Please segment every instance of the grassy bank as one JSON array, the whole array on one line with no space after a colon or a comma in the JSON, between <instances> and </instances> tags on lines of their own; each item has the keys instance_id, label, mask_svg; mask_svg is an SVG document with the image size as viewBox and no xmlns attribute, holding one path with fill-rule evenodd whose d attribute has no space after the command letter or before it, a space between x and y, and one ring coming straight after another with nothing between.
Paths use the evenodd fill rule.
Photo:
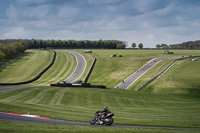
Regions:
<instances>
[{"instance_id":1,"label":"grassy bank","mask_svg":"<svg viewBox=\"0 0 200 133\"><path fill-rule=\"evenodd\" d=\"M170 94L192 95L198 97L199 97L200 91L200 74L199 70L200 62L198 57L198 61L191 61L191 59L182 60L175 63L167 72L157 79L150 84L146 87L145 87L143 91L151 92L155 93Z\"/></svg>"},{"instance_id":2,"label":"grassy bank","mask_svg":"<svg viewBox=\"0 0 200 133\"><path fill-rule=\"evenodd\" d=\"M28 52L31 52L31 54L27 55L7 66L3 69L0 72L0 82L3 83L13 83L25 81L29 80L35 77L36 76L44 69L50 64L53 58L53 52L51 51L28 50ZM74 70L76 66L76 60L74 56L64 51L56 51L57 55L54 65L47 71L36 81L25 85L47 85L51 83L56 83L60 80L67 79L65 78L69 77Z\"/></svg>"},{"instance_id":3,"label":"grassy bank","mask_svg":"<svg viewBox=\"0 0 200 133\"><path fill-rule=\"evenodd\" d=\"M57 119L73 121L88 122L93 116L96 111L103 109L104 106L108 106L110 110L114 113L115 124L134 125L162 126L179 127L200 127L200 107L198 98L177 96L163 95L141 92L137 92L129 90L125 90L111 89L107 90L83 88L66 88L44 87L37 87L33 88L27 88L9 91L0 93L0 112L10 112L25 113L29 112L32 114L45 116L50 117Z\"/></svg>"},{"instance_id":4,"label":"grassy bank","mask_svg":"<svg viewBox=\"0 0 200 133\"><path fill-rule=\"evenodd\" d=\"M31 53L10 64L4 68L0 71L0 82L3 83L13 83L25 81L29 80L33 78L37 75L50 64L53 58L53 52L47 51L41 51L35 50L33 51L28 51L31 52Z\"/></svg>"}]
</instances>

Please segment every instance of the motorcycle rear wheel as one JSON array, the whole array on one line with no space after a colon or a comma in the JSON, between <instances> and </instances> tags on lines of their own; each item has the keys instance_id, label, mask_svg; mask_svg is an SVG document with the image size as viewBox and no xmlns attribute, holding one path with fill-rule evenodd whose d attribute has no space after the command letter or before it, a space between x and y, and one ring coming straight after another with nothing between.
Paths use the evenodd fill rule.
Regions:
<instances>
[{"instance_id":1,"label":"motorcycle rear wheel","mask_svg":"<svg viewBox=\"0 0 200 133\"><path fill-rule=\"evenodd\" d=\"M114 120L111 116L109 119L108 117L106 121L105 119L105 125L106 125L110 126L113 122Z\"/></svg>"}]
</instances>

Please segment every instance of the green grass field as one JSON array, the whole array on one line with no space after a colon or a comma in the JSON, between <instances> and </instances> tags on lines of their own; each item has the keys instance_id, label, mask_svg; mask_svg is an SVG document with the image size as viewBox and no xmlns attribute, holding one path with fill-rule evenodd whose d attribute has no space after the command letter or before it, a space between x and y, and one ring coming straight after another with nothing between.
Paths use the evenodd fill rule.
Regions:
<instances>
[{"instance_id":1,"label":"green grass field","mask_svg":"<svg viewBox=\"0 0 200 133\"><path fill-rule=\"evenodd\" d=\"M33 78L37 75L45 68L49 65L53 57L53 52L45 51L31 51L32 53L27 55L16 61L7 66L0 71L0 82L3 83L13 83L25 81L29 80Z\"/></svg>"},{"instance_id":2,"label":"green grass field","mask_svg":"<svg viewBox=\"0 0 200 133\"><path fill-rule=\"evenodd\" d=\"M95 84L106 85L109 89L104 90L100 89L86 88L75 88L43 87L24 88L0 93L0 112L4 112L29 113L35 115L39 115L63 120L85 122L89 122L97 110L101 110L104 106L108 106L111 111L115 114L114 119L114 124L129 125L152 126L179 127L200 127L200 108L199 89L200 85L198 81L200 77L199 72L199 61L195 62L191 62L191 60L185 60L178 62L172 67L166 73L139 92L136 92L135 89L163 70L166 65L168 65L174 60L165 60L156 65L155 68L146 73L127 90L116 89L112 88L151 59L156 57L171 56L171 55L163 54L163 50L92 50L93 54L84 53L85 50L75 50L81 53L86 58L87 64L86 70L80 79L84 79L90 67L94 57L97 58L97 62L89 80L90 83ZM141 129L126 129L118 128L70 126L60 125L38 124L11 122L6 122L0 121L0 132L18 132L22 131L39 132L94 132L102 131L111 132L188 132L184 130ZM0 73L0 81L9 82L13 82L16 80L5 77L14 70L21 71L22 68L32 70L31 72L24 71L25 74L20 76L19 81L26 79L30 74L34 77L37 73L33 73L36 69L44 67L44 64L48 65L53 54L47 51L34 51L34 53L22 58L4 69ZM56 83L60 79L65 79L72 73L76 65L75 57L70 54L63 51L57 51L58 56L54 65L38 80L28 85L47 85L50 83ZM199 55L200 51L175 50L173 56L178 56ZM123 55L123 57L110 58L109 56L114 53ZM37 63L32 62L32 58L36 60L43 59ZM19 66L23 64L27 64L27 68ZM189 130L189 132L198 132L198 131ZM185 74L189 75L186 78Z\"/></svg>"},{"instance_id":3,"label":"green grass field","mask_svg":"<svg viewBox=\"0 0 200 133\"><path fill-rule=\"evenodd\" d=\"M95 84L106 85L107 88L113 88L123 80L129 76L134 72L144 65L150 60L157 57L174 56L183 56L196 55L200 55L200 51L196 50L173 50L174 54L163 54L163 50L92 50L92 54L86 53L83 52L87 50L77 50L75 51L79 52L84 55L87 60L89 58L90 63L92 59L93 58L97 58L97 61L93 71L90 78L88 82L92 84ZM114 53L118 55L122 55L124 57L116 57L110 58L110 55ZM169 62L164 65L168 65L170 62L169 60Z\"/></svg>"}]
</instances>

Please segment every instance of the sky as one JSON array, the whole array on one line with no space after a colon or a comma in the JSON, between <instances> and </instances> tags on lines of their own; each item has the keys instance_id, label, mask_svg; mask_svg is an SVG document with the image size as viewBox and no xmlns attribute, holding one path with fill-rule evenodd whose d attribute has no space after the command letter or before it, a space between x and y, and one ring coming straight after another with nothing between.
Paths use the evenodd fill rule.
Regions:
<instances>
[{"instance_id":1,"label":"sky","mask_svg":"<svg viewBox=\"0 0 200 133\"><path fill-rule=\"evenodd\" d=\"M187 41L191 41L200 40L200 0L0 0L0 39L54 39L67 40L71 39L76 40L119 40L127 42L129 47L133 43L138 44L142 42L145 48L154 48L158 44L172 44L181 43Z\"/></svg>"}]
</instances>

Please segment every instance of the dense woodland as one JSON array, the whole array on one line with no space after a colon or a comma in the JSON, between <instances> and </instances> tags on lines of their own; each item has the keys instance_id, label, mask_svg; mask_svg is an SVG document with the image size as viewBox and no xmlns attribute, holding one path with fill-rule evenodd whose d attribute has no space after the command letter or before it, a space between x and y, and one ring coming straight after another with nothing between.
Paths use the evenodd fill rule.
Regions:
<instances>
[{"instance_id":1,"label":"dense woodland","mask_svg":"<svg viewBox=\"0 0 200 133\"><path fill-rule=\"evenodd\" d=\"M22 40L9 39L5 40L0 40L0 42L7 44L18 41L19 43L19 41L23 44L27 46L27 48L61 48L78 48L87 49L91 48L102 49L122 49L126 48L126 42L117 40L99 40L95 41L85 40L77 40L79 41L73 40L38 40L34 39L28 40L26 39Z\"/></svg>"},{"instance_id":2,"label":"dense woodland","mask_svg":"<svg viewBox=\"0 0 200 133\"><path fill-rule=\"evenodd\" d=\"M22 53L27 49L26 45L18 41L19 42L11 42L7 44L3 43L0 42L0 61L2 61L2 60L10 58L20 53Z\"/></svg>"}]
</instances>

